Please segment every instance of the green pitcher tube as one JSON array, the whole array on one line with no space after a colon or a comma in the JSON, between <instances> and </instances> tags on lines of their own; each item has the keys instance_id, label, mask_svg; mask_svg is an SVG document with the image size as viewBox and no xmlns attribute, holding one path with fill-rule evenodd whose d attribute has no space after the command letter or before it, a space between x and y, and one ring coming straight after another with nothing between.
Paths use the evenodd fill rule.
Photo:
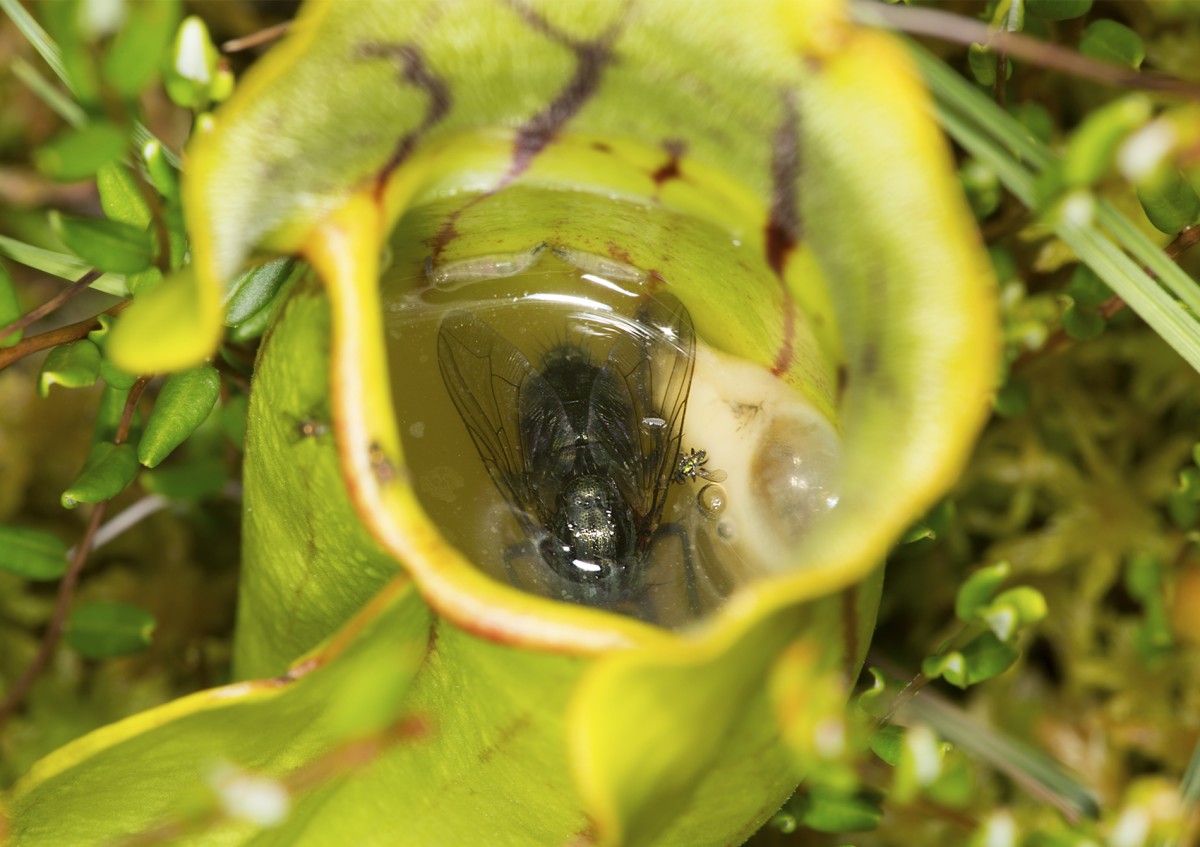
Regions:
<instances>
[{"instance_id":1,"label":"green pitcher tube","mask_svg":"<svg viewBox=\"0 0 1200 847\"><path fill-rule=\"evenodd\" d=\"M187 834L184 844L711 845L742 843L765 822L814 764L800 735L829 698L781 698L775 681L786 669L796 691L849 690L869 642L888 548L953 482L988 408L998 356L990 267L955 181L952 160L904 48L889 35L852 25L841 3L338 2L310 0L284 41L253 68L189 154L186 208L194 239L196 320L206 322L224 284L257 253L299 253L314 271L296 284L262 342L251 397L245 472L245 545L233 687L204 693L100 731L49 757L15 791L10 804L19 844L54 804L81 807L115 761L158 789L136 810L115 803L118 831L139 831L176 814L212 754L287 785L356 739L371 738L370 758L292 796L290 813L269 825L224 818ZM569 561L591 536L568 526L566 489L594 494L603 464L627 509L600 533L633 535L617 557ZM563 588L568 566L606 568L618 560L623 574L602 589ZM539 420L564 443L571 463L533 447ZM133 305L127 319L135 327L156 304ZM554 374L570 365L589 389ZM177 753L168 766L152 754L164 744Z\"/></svg>"}]
</instances>

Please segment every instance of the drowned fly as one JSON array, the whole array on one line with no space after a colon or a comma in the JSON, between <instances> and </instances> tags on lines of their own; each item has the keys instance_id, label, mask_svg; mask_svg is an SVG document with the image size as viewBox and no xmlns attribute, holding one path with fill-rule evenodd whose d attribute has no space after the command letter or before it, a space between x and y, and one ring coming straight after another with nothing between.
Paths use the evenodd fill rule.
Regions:
<instances>
[{"instance_id":1,"label":"drowned fly","mask_svg":"<svg viewBox=\"0 0 1200 847\"><path fill-rule=\"evenodd\" d=\"M627 322L601 362L594 362L586 347L564 341L545 352L536 369L522 352L479 318L466 311L452 311L443 319L438 334L438 357L442 378L490 476L527 539L518 549L535 562L537 576L555 597L582 604L613 609L635 604L648 586L644 576L654 545L667 534L674 534L683 544L683 574L692 613L699 612L690 548L681 528L661 523L669 489L677 474L686 405L693 373L695 337L690 315L680 301L645 299L635 321ZM504 558L511 580L517 582L510 551Z\"/></svg>"}]
</instances>

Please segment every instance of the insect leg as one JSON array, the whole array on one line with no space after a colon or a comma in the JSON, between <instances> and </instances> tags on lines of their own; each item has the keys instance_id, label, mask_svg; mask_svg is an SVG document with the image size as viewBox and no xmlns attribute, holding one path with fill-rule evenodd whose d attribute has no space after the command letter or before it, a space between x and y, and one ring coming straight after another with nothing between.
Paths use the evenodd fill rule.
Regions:
<instances>
[{"instance_id":1,"label":"insect leg","mask_svg":"<svg viewBox=\"0 0 1200 847\"><path fill-rule=\"evenodd\" d=\"M520 577L514 563L519 559L538 556L537 552L529 540L524 540L506 546L503 551L502 559L508 581L512 585L523 590L529 590L525 584L525 580Z\"/></svg>"},{"instance_id":2,"label":"insect leg","mask_svg":"<svg viewBox=\"0 0 1200 847\"><path fill-rule=\"evenodd\" d=\"M688 599L689 608L692 615L698 617L701 612L695 565L693 560L691 540L683 526L674 522L661 524L655 532L656 539L660 539L666 536L672 536L679 541L682 553L683 573Z\"/></svg>"}]
</instances>

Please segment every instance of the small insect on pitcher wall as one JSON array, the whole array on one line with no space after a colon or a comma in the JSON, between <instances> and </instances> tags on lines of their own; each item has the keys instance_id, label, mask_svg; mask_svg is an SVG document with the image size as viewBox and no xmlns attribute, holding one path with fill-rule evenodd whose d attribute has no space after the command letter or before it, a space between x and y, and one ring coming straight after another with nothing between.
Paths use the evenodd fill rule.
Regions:
<instances>
[{"instance_id":1,"label":"small insect on pitcher wall","mask_svg":"<svg viewBox=\"0 0 1200 847\"><path fill-rule=\"evenodd\" d=\"M818 719L835 721L869 642L887 549L954 480L985 412L996 364L990 273L920 82L899 42L850 22L841 3L474 0L455 2L308 0L286 39L253 69L189 155L186 213L194 228L195 277L171 281L120 316L127 334L180 314L217 338L222 285L262 253L300 254L313 270L289 291L261 345L251 399L245 480L245 540L234 683L69 746L20 788L27 821L106 793L101 761L124 760L147 789L118 799L73 844L103 843L170 818L206 783L213 758L296 788L281 820L196 826L182 843L700 847L744 842L829 752L813 740ZM329 409L329 435L295 437L314 409ZM149 346L132 372L161 370Z\"/></svg>"}]
</instances>

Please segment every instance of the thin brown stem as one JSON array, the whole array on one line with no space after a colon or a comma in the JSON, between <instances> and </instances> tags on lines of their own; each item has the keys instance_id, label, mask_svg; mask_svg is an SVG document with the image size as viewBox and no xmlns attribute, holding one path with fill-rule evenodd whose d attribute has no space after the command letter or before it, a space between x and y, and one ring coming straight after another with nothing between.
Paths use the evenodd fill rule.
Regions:
<instances>
[{"instance_id":1,"label":"thin brown stem","mask_svg":"<svg viewBox=\"0 0 1200 847\"><path fill-rule=\"evenodd\" d=\"M4 726L26 697L37 679L48 665L64 633L68 615L81 574L93 547L97 533L103 521L110 499L95 504L83 537L77 546L60 584L55 607L37 653L0 705L0 730ZM142 378L136 382L129 392L114 442L121 445L128 437L134 411L149 378Z\"/></svg>"},{"instance_id":2,"label":"thin brown stem","mask_svg":"<svg viewBox=\"0 0 1200 847\"><path fill-rule=\"evenodd\" d=\"M995 30L983 22L952 13L931 8L894 6L859 0L852 3L852 13L858 22L870 26L879 26L949 42L969 45L978 44L1039 66L1058 70L1073 76L1116 86L1176 94L1193 98L1200 97L1200 85L1166 75L1132 70L1119 65L1093 59L1067 48L1018 33Z\"/></svg>"},{"instance_id":3,"label":"thin brown stem","mask_svg":"<svg viewBox=\"0 0 1200 847\"><path fill-rule=\"evenodd\" d=\"M42 350L80 339L101 326L99 319L100 315L115 315L127 307L131 300L124 300L105 311L86 319L24 339L19 343L10 348L0 349L0 370L25 357Z\"/></svg>"},{"instance_id":4,"label":"thin brown stem","mask_svg":"<svg viewBox=\"0 0 1200 847\"><path fill-rule=\"evenodd\" d=\"M229 40L220 45L223 53L233 53L242 51L265 44L280 38L287 33L291 25L290 20L260 30L256 32L239 38Z\"/></svg>"},{"instance_id":5,"label":"thin brown stem","mask_svg":"<svg viewBox=\"0 0 1200 847\"><path fill-rule=\"evenodd\" d=\"M885 726L892 723L899 710L916 696L924 688L931 682L930 678L922 672L918 672L901 691L897 693L891 702L886 712L878 721L878 726Z\"/></svg>"},{"instance_id":6,"label":"thin brown stem","mask_svg":"<svg viewBox=\"0 0 1200 847\"><path fill-rule=\"evenodd\" d=\"M102 275L102 271L95 269L91 269L76 281L45 302L6 326L0 327L0 340L29 326L54 311L66 302L84 291L97 279Z\"/></svg>"},{"instance_id":7,"label":"thin brown stem","mask_svg":"<svg viewBox=\"0 0 1200 847\"><path fill-rule=\"evenodd\" d=\"M159 197L157 190L140 177L135 177L135 182L139 191L151 214L151 219L159 249L156 261L156 266L165 277L171 270L171 240L169 227L164 206Z\"/></svg>"}]
</instances>

